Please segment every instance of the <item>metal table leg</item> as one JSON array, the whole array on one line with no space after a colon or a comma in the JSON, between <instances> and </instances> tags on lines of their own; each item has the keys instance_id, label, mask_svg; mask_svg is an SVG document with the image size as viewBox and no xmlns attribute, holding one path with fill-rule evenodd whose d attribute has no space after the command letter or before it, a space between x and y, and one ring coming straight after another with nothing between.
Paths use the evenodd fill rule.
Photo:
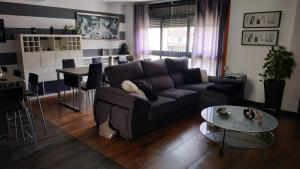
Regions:
<instances>
[{"instance_id":1,"label":"metal table leg","mask_svg":"<svg viewBox=\"0 0 300 169\"><path fill-rule=\"evenodd\" d=\"M224 148L225 144L226 130L227 129L224 129L223 136L222 145L220 151L220 156L223 156Z\"/></svg>"},{"instance_id":2,"label":"metal table leg","mask_svg":"<svg viewBox=\"0 0 300 169\"><path fill-rule=\"evenodd\" d=\"M77 80L77 85L78 89L77 98L78 108L80 112L81 110L80 98L81 88L81 77L78 77Z\"/></svg>"},{"instance_id":3,"label":"metal table leg","mask_svg":"<svg viewBox=\"0 0 300 169\"><path fill-rule=\"evenodd\" d=\"M62 101L61 96L59 85L60 79L60 72L57 72L57 88L58 98L59 104L61 104L67 107L79 112L81 109L79 101L80 97L80 76L78 79L78 85L77 83L78 88L78 92L76 98L76 99L78 103L78 107L74 106L75 105L70 105L65 102L65 101L66 100Z\"/></svg>"},{"instance_id":4,"label":"metal table leg","mask_svg":"<svg viewBox=\"0 0 300 169\"><path fill-rule=\"evenodd\" d=\"M59 86L60 80L60 74L61 73L57 72L57 89L58 97L58 101L61 102L60 91L60 84Z\"/></svg>"}]
</instances>

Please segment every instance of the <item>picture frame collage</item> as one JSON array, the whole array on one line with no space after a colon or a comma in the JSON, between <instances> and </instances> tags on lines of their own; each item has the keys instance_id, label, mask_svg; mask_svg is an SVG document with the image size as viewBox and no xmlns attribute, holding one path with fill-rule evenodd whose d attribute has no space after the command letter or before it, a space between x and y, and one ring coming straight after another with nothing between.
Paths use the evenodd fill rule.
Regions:
<instances>
[{"instance_id":1,"label":"picture frame collage","mask_svg":"<svg viewBox=\"0 0 300 169\"><path fill-rule=\"evenodd\" d=\"M279 34L279 30L277 29L249 29L249 31L248 28L278 28L280 27L281 17L282 12L280 11L270 11L266 12L260 12L244 13L243 24L243 28L247 30L242 30L242 31L241 45L245 45L266 46L276 46L278 43Z\"/></svg>"}]
</instances>

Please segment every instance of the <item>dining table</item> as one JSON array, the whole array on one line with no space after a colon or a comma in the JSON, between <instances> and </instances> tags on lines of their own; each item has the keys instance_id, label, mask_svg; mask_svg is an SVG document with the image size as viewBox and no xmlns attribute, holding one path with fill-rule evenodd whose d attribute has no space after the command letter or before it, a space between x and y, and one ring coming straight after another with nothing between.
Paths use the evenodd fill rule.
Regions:
<instances>
[{"instance_id":1,"label":"dining table","mask_svg":"<svg viewBox=\"0 0 300 169\"><path fill-rule=\"evenodd\" d=\"M5 73L2 73L2 77L0 77L0 89L12 87L20 85L23 85L24 83L24 79L16 76Z\"/></svg>"},{"instance_id":2,"label":"dining table","mask_svg":"<svg viewBox=\"0 0 300 169\"><path fill-rule=\"evenodd\" d=\"M69 108L79 112L81 111L80 97L81 91L81 81L82 77L87 76L88 76L89 68L90 67L77 67L75 68L70 68L56 69L57 77L57 88L58 98L59 104L63 105ZM65 99L62 99L61 95L60 82L61 81L60 74L62 74L72 76L77 78L77 86L78 92L76 92L76 97L75 97L77 105L72 105L67 103Z\"/></svg>"}]
</instances>

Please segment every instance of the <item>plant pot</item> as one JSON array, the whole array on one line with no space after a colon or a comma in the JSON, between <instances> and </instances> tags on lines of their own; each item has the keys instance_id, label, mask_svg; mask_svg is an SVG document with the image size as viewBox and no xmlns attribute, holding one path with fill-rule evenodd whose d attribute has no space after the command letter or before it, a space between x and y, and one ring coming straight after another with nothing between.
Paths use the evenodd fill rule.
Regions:
<instances>
[{"instance_id":1,"label":"plant pot","mask_svg":"<svg viewBox=\"0 0 300 169\"><path fill-rule=\"evenodd\" d=\"M284 89L285 85L285 81L283 80L266 80L268 81L264 81L264 86L265 100L265 104L270 107L274 108L278 110L280 110L281 106Z\"/></svg>"}]
</instances>

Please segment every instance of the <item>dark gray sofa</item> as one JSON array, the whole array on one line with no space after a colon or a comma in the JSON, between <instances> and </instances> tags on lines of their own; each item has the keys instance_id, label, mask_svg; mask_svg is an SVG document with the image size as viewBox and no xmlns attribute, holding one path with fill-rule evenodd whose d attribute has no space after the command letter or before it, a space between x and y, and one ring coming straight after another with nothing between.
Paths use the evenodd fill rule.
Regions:
<instances>
[{"instance_id":1,"label":"dark gray sofa","mask_svg":"<svg viewBox=\"0 0 300 169\"><path fill-rule=\"evenodd\" d=\"M166 59L155 61L137 61L130 63L107 67L105 71L111 87L102 87L97 89L94 105L94 118L97 126L107 119L108 113L111 113L111 120L118 130L121 136L131 139L139 136L148 131L156 128L195 110L204 108L208 106L224 104L238 104L242 99L243 94L241 87L233 88L229 92L221 86L236 84L236 86L242 85L242 81L215 77L209 77L209 82L196 84L184 85L184 72L188 67L188 59ZM143 83L151 88L158 94L158 101L150 101L146 98L133 93L129 93L121 89L121 83L126 80Z\"/></svg>"}]
</instances>

